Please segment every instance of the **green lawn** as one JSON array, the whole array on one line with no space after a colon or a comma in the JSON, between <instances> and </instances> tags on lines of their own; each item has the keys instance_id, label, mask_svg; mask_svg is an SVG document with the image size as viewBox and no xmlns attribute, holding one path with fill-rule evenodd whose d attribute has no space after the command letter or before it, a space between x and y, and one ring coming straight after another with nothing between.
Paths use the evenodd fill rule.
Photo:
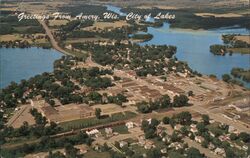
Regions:
<instances>
[{"instance_id":1,"label":"green lawn","mask_svg":"<svg viewBox=\"0 0 250 158\"><path fill-rule=\"evenodd\" d=\"M84 153L84 157L89 158L109 158L112 156L107 152L98 152L91 149L92 150L88 151L85 155Z\"/></svg>"},{"instance_id":2,"label":"green lawn","mask_svg":"<svg viewBox=\"0 0 250 158\"><path fill-rule=\"evenodd\" d=\"M228 50L233 52L234 53L248 54L250 54L250 49L248 48L229 48Z\"/></svg>"},{"instance_id":3,"label":"green lawn","mask_svg":"<svg viewBox=\"0 0 250 158\"><path fill-rule=\"evenodd\" d=\"M118 133L121 134L129 134L128 128L124 125L122 125L118 126L112 127L113 131Z\"/></svg>"},{"instance_id":4,"label":"green lawn","mask_svg":"<svg viewBox=\"0 0 250 158\"><path fill-rule=\"evenodd\" d=\"M89 127L98 125L103 124L104 124L117 121L129 119L135 117L136 115L135 113L128 111L123 114L124 113L117 113L113 114L109 117L101 119L98 119L95 117L83 119L75 120L67 122L60 123L59 126L63 128L64 131L68 131L73 129L77 129Z\"/></svg>"}]
</instances>

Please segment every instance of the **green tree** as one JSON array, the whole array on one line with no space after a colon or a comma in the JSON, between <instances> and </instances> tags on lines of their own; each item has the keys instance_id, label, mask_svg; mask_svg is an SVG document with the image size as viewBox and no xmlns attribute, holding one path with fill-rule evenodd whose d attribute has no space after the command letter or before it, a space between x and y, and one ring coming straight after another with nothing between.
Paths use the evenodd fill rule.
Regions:
<instances>
[{"instance_id":1,"label":"green tree","mask_svg":"<svg viewBox=\"0 0 250 158\"><path fill-rule=\"evenodd\" d=\"M184 95L182 95L176 96L178 95L174 96L173 104L175 107L179 107L186 106L188 105L188 101L189 101L188 97Z\"/></svg>"},{"instance_id":2,"label":"green tree","mask_svg":"<svg viewBox=\"0 0 250 158\"><path fill-rule=\"evenodd\" d=\"M150 158L157 158L161 157L161 151L160 153L159 149L155 148L154 149L150 149L147 153L147 157Z\"/></svg>"},{"instance_id":3,"label":"green tree","mask_svg":"<svg viewBox=\"0 0 250 158\"><path fill-rule=\"evenodd\" d=\"M205 125L208 125L209 123L210 118L209 117L208 115L203 114L202 117L202 119Z\"/></svg>"},{"instance_id":4,"label":"green tree","mask_svg":"<svg viewBox=\"0 0 250 158\"><path fill-rule=\"evenodd\" d=\"M205 141L202 141L201 145L203 146L201 147L208 148L208 143L209 145L208 141L204 140Z\"/></svg>"},{"instance_id":5,"label":"green tree","mask_svg":"<svg viewBox=\"0 0 250 158\"><path fill-rule=\"evenodd\" d=\"M100 119L101 117L101 109L100 108L96 108L95 111L96 118Z\"/></svg>"},{"instance_id":6,"label":"green tree","mask_svg":"<svg viewBox=\"0 0 250 158\"><path fill-rule=\"evenodd\" d=\"M188 96L193 96L194 95L193 91L188 91Z\"/></svg>"},{"instance_id":7,"label":"green tree","mask_svg":"<svg viewBox=\"0 0 250 158\"><path fill-rule=\"evenodd\" d=\"M162 121L163 121L164 124L169 124L170 120L170 118L166 116L165 116Z\"/></svg>"},{"instance_id":8,"label":"green tree","mask_svg":"<svg viewBox=\"0 0 250 158\"><path fill-rule=\"evenodd\" d=\"M222 80L226 82L228 82L232 79L230 75L226 74L223 74L222 76Z\"/></svg>"},{"instance_id":9,"label":"green tree","mask_svg":"<svg viewBox=\"0 0 250 158\"><path fill-rule=\"evenodd\" d=\"M165 108L170 107L171 103L171 100L169 96L167 95L163 95L160 99L161 108Z\"/></svg>"},{"instance_id":10,"label":"green tree","mask_svg":"<svg viewBox=\"0 0 250 158\"><path fill-rule=\"evenodd\" d=\"M207 129L204 123L203 122L199 122L196 127L197 127L198 132L202 134L203 133L207 131Z\"/></svg>"},{"instance_id":11,"label":"green tree","mask_svg":"<svg viewBox=\"0 0 250 158\"><path fill-rule=\"evenodd\" d=\"M142 113L147 113L151 112L151 110L148 105L149 104L145 102L140 102L142 103L138 103L137 107L139 112L140 111Z\"/></svg>"},{"instance_id":12,"label":"green tree","mask_svg":"<svg viewBox=\"0 0 250 158\"><path fill-rule=\"evenodd\" d=\"M201 154L199 150L195 148L192 147L188 149L187 152L187 158L203 158L204 156L205 155Z\"/></svg>"},{"instance_id":13,"label":"green tree","mask_svg":"<svg viewBox=\"0 0 250 158\"><path fill-rule=\"evenodd\" d=\"M238 137L235 133L231 133L230 135L230 139L233 140L237 140L238 138Z\"/></svg>"},{"instance_id":14,"label":"green tree","mask_svg":"<svg viewBox=\"0 0 250 158\"><path fill-rule=\"evenodd\" d=\"M191 124L192 116L190 112L186 111L182 112L176 115L176 117L178 120L178 122L182 125L187 125Z\"/></svg>"},{"instance_id":15,"label":"green tree","mask_svg":"<svg viewBox=\"0 0 250 158\"><path fill-rule=\"evenodd\" d=\"M239 135L239 137L243 142L248 143L250 142L250 134L249 134L245 132L241 132Z\"/></svg>"}]
</instances>

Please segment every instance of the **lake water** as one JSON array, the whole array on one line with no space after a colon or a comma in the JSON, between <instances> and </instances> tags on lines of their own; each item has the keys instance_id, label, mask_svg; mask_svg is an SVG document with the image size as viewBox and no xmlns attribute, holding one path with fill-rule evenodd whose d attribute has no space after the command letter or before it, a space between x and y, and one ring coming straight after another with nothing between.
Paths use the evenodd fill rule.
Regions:
<instances>
[{"instance_id":1,"label":"lake water","mask_svg":"<svg viewBox=\"0 0 250 158\"><path fill-rule=\"evenodd\" d=\"M153 45L151 44L160 45L165 44L169 45L173 45L177 47L177 51L176 56L179 60L187 62L192 69L204 74L208 75L213 74L220 78L224 73L229 73L233 67L238 67L242 68L249 69L250 65L250 54L243 54L235 53L231 56L228 55L224 56L216 56L212 54L209 50L210 45L215 44L223 44L221 37L222 34L230 33L249 34L249 31L245 29L236 27L232 28L224 28L204 31L202 30L198 30L178 29L170 28L168 23L164 23L162 27L158 28L148 27L148 32L154 36L151 41L144 42L139 44L144 45ZM121 14L119 7L112 6L107 8L115 12L118 10L118 14ZM247 87L250 87L250 84L247 84Z\"/></svg>"},{"instance_id":2,"label":"lake water","mask_svg":"<svg viewBox=\"0 0 250 158\"><path fill-rule=\"evenodd\" d=\"M12 81L18 82L23 79L27 79L38 74L40 74L44 72L52 72L53 70L53 62L57 59L59 59L62 55L62 54L52 49L46 49L31 47L33 48L27 48L23 49L19 48L0 48L0 88L4 88L5 87Z\"/></svg>"},{"instance_id":3,"label":"lake water","mask_svg":"<svg viewBox=\"0 0 250 158\"><path fill-rule=\"evenodd\" d=\"M239 28L229 29L224 29L204 31L196 31L179 29L175 29L169 28L169 23L164 23L164 26L160 28L155 28L149 27L147 32L151 34L155 37L151 40L140 44L142 45L149 44L165 44L177 46L177 52L176 56L179 60L187 62L192 69L196 70L201 73L209 75L210 74L214 74L218 77L226 73L229 73L233 67L249 68L249 64L250 54L243 54L235 53L231 56L228 55L224 56L217 56L211 53L209 49L210 45L217 44L223 44L223 41L221 39L221 35L224 33L234 33L247 34L247 30Z\"/></svg>"}]
</instances>

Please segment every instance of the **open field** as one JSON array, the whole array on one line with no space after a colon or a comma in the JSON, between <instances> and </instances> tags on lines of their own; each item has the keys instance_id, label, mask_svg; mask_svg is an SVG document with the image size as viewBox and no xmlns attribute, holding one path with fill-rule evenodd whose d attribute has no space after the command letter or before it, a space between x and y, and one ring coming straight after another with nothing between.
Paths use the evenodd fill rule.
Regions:
<instances>
[{"instance_id":1,"label":"open field","mask_svg":"<svg viewBox=\"0 0 250 158\"><path fill-rule=\"evenodd\" d=\"M5 35L0 35L0 41L11 41L18 40L22 40L22 38L17 34L9 34Z\"/></svg>"},{"instance_id":2,"label":"open field","mask_svg":"<svg viewBox=\"0 0 250 158\"><path fill-rule=\"evenodd\" d=\"M110 115L114 113L120 112L124 112L129 110L133 112L137 112L136 111L137 108L133 106L125 107L127 108L122 108L121 106L114 104L100 104L96 105L93 105L92 108L98 108L102 109L102 114L106 115Z\"/></svg>"},{"instance_id":3,"label":"open field","mask_svg":"<svg viewBox=\"0 0 250 158\"><path fill-rule=\"evenodd\" d=\"M101 41L107 41L110 39L106 39L104 38L99 37L97 38L69 38L64 42L67 44L77 43L82 42L86 42Z\"/></svg>"},{"instance_id":4,"label":"open field","mask_svg":"<svg viewBox=\"0 0 250 158\"><path fill-rule=\"evenodd\" d=\"M49 20L49 26L58 26L65 25L70 21L66 20Z\"/></svg>"},{"instance_id":5,"label":"open field","mask_svg":"<svg viewBox=\"0 0 250 158\"><path fill-rule=\"evenodd\" d=\"M233 52L234 53L248 54L250 54L250 49L248 48L228 48L228 50Z\"/></svg>"},{"instance_id":6,"label":"open field","mask_svg":"<svg viewBox=\"0 0 250 158\"><path fill-rule=\"evenodd\" d=\"M239 0L241 1L233 0L220 0L212 1L202 0L198 1L188 0L170 0L166 1L158 0L144 0L138 1L132 0L122 1L124 0L119 0L112 2L106 2L99 0L94 1L102 4L106 4L109 3L121 6L163 6L179 8L195 8L199 7L200 8L219 7L227 7L231 6L235 7L244 5L248 5L249 1L247 0Z\"/></svg>"},{"instance_id":7,"label":"open field","mask_svg":"<svg viewBox=\"0 0 250 158\"><path fill-rule=\"evenodd\" d=\"M94 22L93 26L91 26L83 28L83 30L94 30L92 29L99 30L110 29L123 27L124 26L129 26L129 24L124 20L119 20L121 21L109 22L100 22L98 21Z\"/></svg>"},{"instance_id":8,"label":"open field","mask_svg":"<svg viewBox=\"0 0 250 158\"><path fill-rule=\"evenodd\" d=\"M222 14L208 13L196 13L195 15L203 17L208 17L212 16L217 17L226 17L224 18L231 17L242 17L242 15L234 13L228 13Z\"/></svg>"},{"instance_id":9,"label":"open field","mask_svg":"<svg viewBox=\"0 0 250 158\"><path fill-rule=\"evenodd\" d=\"M250 44L250 35L242 35L238 36L235 36L236 39L239 40L246 42L249 44Z\"/></svg>"},{"instance_id":10,"label":"open field","mask_svg":"<svg viewBox=\"0 0 250 158\"><path fill-rule=\"evenodd\" d=\"M140 6L136 6L136 8L143 9L160 8L158 9L167 9L171 10L180 9L178 8L173 6L159 5L142 5Z\"/></svg>"},{"instance_id":11,"label":"open field","mask_svg":"<svg viewBox=\"0 0 250 158\"><path fill-rule=\"evenodd\" d=\"M30 104L25 105L21 106L19 110L15 112L15 113L12 117L8 122L8 126L13 126L14 128L18 128L22 125L24 121L28 122L29 125L34 125L35 123L34 117L30 114L30 109L32 108Z\"/></svg>"}]
</instances>

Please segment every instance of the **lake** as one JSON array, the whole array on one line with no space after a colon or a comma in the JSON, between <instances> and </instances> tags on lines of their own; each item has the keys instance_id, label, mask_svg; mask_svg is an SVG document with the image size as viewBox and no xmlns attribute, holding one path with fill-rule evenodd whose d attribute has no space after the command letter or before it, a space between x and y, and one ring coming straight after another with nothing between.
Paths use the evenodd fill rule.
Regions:
<instances>
[{"instance_id":1,"label":"lake","mask_svg":"<svg viewBox=\"0 0 250 158\"><path fill-rule=\"evenodd\" d=\"M0 48L0 88L4 88L5 87L12 81L18 82L23 79L27 79L38 74L40 74L44 72L52 72L53 70L53 62L57 59L59 59L62 55L62 54L52 49L45 49L33 47L31 48L27 48L23 49L19 48Z\"/></svg>"},{"instance_id":2,"label":"lake","mask_svg":"<svg viewBox=\"0 0 250 158\"><path fill-rule=\"evenodd\" d=\"M250 65L250 54L243 54L235 53L231 56L228 55L224 56L216 56L212 54L209 50L210 49L210 45L215 44L223 44L221 37L222 34L230 33L245 34L249 34L249 31L246 29L234 27L228 28L224 28L209 30L198 30L180 29L170 28L168 23L164 23L164 24L161 28L148 27L147 33L153 34L153 38L149 41L141 43L139 45L146 45L146 44L150 45L154 44L155 45L160 45L164 44L169 45L173 45L177 47L177 51L176 56L179 60L187 62L190 67L194 70L196 70L201 73L208 75L213 74L220 78L224 73L229 73L233 67L238 67L242 68L249 69ZM108 9L117 13L121 14L120 7L109 6ZM247 84L247 87L250 87L250 84Z\"/></svg>"}]
</instances>

